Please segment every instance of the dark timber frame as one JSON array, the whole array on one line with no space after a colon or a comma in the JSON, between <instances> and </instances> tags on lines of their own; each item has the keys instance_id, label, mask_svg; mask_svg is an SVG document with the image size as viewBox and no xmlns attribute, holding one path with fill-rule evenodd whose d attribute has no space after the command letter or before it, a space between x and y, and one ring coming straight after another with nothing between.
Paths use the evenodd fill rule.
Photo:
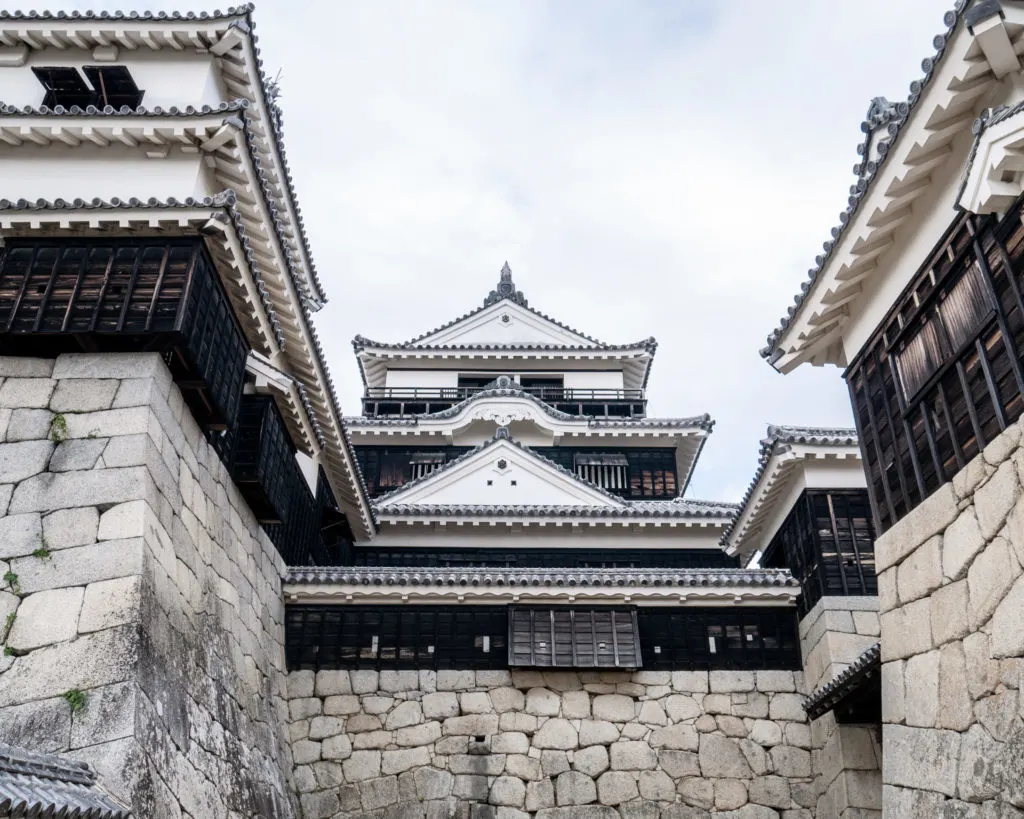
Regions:
<instances>
[{"instance_id":1,"label":"dark timber frame","mask_svg":"<svg viewBox=\"0 0 1024 819\"><path fill-rule=\"evenodd\" d=\"M357 669L509 669L509 607L480 606L327 604L286 606L285 639L288 670ZM634 608L643 668L660 670L759 669L801 669L796 610L786 607L681 607ZM600 611L602 607L590 606L579 609Z\"/></svg>"},{"instance_id":2,"label":"dark timber frame","mask_svg":"<svg viewBox=\"0 0 1024 819\"><path fill-rule=\"evenodd\" d=\"M9 238L0 250L0 355L54 356L69 352L137 352L154 351L162 353L198 424L208 430L224 430L233 425L243 384L248 345L201 237L137 237L112 239L52 238L27 239Z\"/></svg>"},{"instance_id":3,"label":"dark timber frame","mask_svg":"<svg viewBox=\"0 0 1024 819\"><path fill-rule=\"evenodd\" d=\"M955 222L932 255L846 372L868 479L873 510L879 531L887 530L956 473L1020 416L1024 407L1024 228L1020 199L1003 218L964 215Z\"/></svg>"},{"instance_id":4,"label":"dark timber frame","mask_svg":"<svg viewBox=\"0 0 1024 819\"><path fill-rule=\"evenodd\" d=\"M797 604L802 616L824 596L877 595L874 549L875 534L867 490L806 490L801 495L765 550L760 564L767 568L788 568L800 582L802 591Z\"/></svg>"}]
</instances>

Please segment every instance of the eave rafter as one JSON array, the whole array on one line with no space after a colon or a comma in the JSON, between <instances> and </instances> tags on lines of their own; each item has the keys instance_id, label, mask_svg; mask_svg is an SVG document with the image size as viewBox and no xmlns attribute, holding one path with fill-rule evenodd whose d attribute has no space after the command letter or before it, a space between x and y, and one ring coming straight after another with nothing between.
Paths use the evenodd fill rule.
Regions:
<instances>
[{"instance_id":1,"label":"eave rafter","mask_svg":"<svg viewBox=\"0 0 1024 819\"><path fill-rule=\"evenodd\" d=\"M1024 51L1024 7L1017 3L961 4L946 16L947 32L935 38L936 55L924 61L925 78L912 84L908 101L890 107L880 118L874 104L862 128L867 133L848 205L789 312L761 352L778 369L787 373L803 362L845 364L840 335L852 303L879 268L879 261L900 242L900 229L914 213L914 204L930 189L935 171L945 168L953 155L953 142L966 131L1001 79L1021 69L1020 56Z\"/></svg>"}]
</instances>

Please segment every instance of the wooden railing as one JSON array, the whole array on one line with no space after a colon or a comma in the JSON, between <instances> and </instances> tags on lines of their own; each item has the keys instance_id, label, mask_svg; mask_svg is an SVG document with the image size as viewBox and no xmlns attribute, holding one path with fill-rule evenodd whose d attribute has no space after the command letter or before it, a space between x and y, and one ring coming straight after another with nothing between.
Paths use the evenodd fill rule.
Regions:
<instances>
[{"instance_id":1,"label":"wooden railing","mask_svg":"<svg viewBox=\"0 0 1024 819\"><path fill-rule=\"evenodd\" d=\"M363 398L363 414L369 417L395 417L434 413L449 408L488 389L484 387L368 387ZM588 415L600 417L644 417L646 410L646 398L643 390L562 388L558 387L525 387L524 391L560 411L574 415Z\"/></svg>"}]
</instances>

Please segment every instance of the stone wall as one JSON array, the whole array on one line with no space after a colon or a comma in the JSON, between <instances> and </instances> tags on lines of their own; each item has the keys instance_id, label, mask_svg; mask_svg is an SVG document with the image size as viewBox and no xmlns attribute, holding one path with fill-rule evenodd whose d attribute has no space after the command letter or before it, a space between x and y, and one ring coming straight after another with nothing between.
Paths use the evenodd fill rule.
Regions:
<instances>
[{"instance_id":1,"label":"stone wall","mask_svg":"<svg viewBox=\"0 0 1024 819\"><path fill-rule=\"evenodd\" d=\"M292 765L287 741L280 560L197 427L161 359L155 354L64 355L55 360L0 358L0 576L0 637L6 650L0 661L0 740L36 750L62 752L95 765L104 786L133 805L137 817L287 817L293 814L287 777Z\"/></svg>"},{"instance_id":2,"label":"stone wall","mask_svg":"<svg viewBox=\"0 0 1024 819\"><path fill-rule=\"evenodd\" d=\"M1010 427L946 484L876 542L880 592L884 739L884 804L886 816L942 815L964 817L1024 816L1010 805L1024 808L1024 726L1019 695L1024 667L1024 504L1021 498L1021 476L1024 464L1020 427Z\"/></svg>"},{"instance_id":3,"label":"stone wall","mask_svg":"<svg viewBox=\"0 0 1024 819\"><path fill-rule=\"evenodd\" d=\"M829 682L856 660L862 653L879 641L880 628L877 596L827 596L820 599L801 620L798 627L807 689L809 693Z\"/></svg>"},{"instance_id":4,"label":"stone wall","mask_svg":"<svg viewBox=\"0 0 1024 819\"><path fill-rule=\"evenodd\" d=\"M878 726L838 724L831 711L811 723L813 767L817 794L816 819L867 819L881 816L882 798L882 763ZM799 623L799 630L807 691L811 692L831 681L879 640L880 627L877 596L827 597L818 601Z\"/></svg>"},{"instance_id":5,"label":"stone wall","mask_svg":"<svg viewBox=\"0 0 1024 819\"><path fill-rule=\"evenodd\" d=\"M639 672L413 671L340 671L292 672L287 679L296 783L306 819L351 816L445 819L450 816L526 819L684 819L707 817L811 819L816 797L811 776L810 732L802 706L802 674L790 671Z\"/></svg>"}]
</instances>

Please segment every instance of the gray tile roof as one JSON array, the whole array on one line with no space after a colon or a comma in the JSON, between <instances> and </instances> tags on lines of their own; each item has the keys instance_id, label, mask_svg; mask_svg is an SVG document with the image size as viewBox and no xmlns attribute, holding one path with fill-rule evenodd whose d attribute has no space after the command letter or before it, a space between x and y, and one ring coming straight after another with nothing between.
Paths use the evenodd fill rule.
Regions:
<instances>
[{"instance_id":1,"label":"gray tile roof","mask_svg":"<svg viewBox=\"0 0 1024 819\"><path fill-rule=\"evenodd\" d=\"M127 106L118 108L108 105L101 108L93 105L82 108L76 105L68 108L59 105L52 108L44 105L36 107L30 106L19 107L0 103L0 117L11 117L36 116L41 117L54 116L67 118L111 116L139 118L154 117L199 117L245 110L250 105L247 99L234 99L214 106L204 105L197 107L189 105L184 108L170 107L165 109L159 106L149 109L141 105L134 109Z\"/></svg>"},{"instance_id":2,"label":"gray tile roof","mask_svg":"<svg viewBox=\"0 0 1024 819\"><path fill-rule=\"evenodd\" d=\"M56 755L36 753L0 743L0 815L14 819L31 817L41 819L129 819L131 811L105 792L97 785L97 775L87 764L66 759Z\"/></svg>"},{"instance_id":3,"label":"gray tile roof","mask_svg":"<svg viewBox=\"0 0 1024 819\"><path fill-rule=\"evenodd\" d=\"M538 352L549 351L592 351L596 352L645 351L653 355L657 347L656 339L650 338L632 343L615 345L602 343L595 343L591 345L523 344L512 343L498 344L421 345L413 342L393 343L380 342L358 335L352 340L353 348L357 354L363 350L382 349L391 349L415 351L474 351L481 350ZM471 313L461 318L470 317Z\"/></svg>"},{"instance_id":4,"label":"gray tile roof","mask_svg":"<svg viewBox=\"0 0 1024 819\"><path fill-rule=\"evenodd\" d=\"M750 501L778 444L797 444L845 446L856 446L858 442L857 430L850 428L805 427L778 425L768 425L766 437L761 441L758 464L753 477L737 508L736 516L723 534L720 542L723 547L727 544L738 520Z\"/></svg>"},{"instance_id":5,"label":"gray tile roof","mask_svg":"<svg viewBox=\"0 0 1024 819\"><path fill-rule=\"evenodd\" d=\"M10 19L15 20L73 20L96 21L193 21L225 19L243 16L252 12L255 6L251 4L245 4L235 7L229 7L223 11L219 10L194 12L134 10L130 12L78 10L70 11L8 11L0 9L0 20Z\"/></svg>"},{"instance_id":6,"label":"gray tile roof","mask_svg":"<svg viewBox=\"0 0 1024 819\"><path fill-rule=\"evenodd\" d=\"M943 18L945 30L933 38L934 52L922 61L923 76L911 83L907 100L893 104L881 97L873 99L861 128L866 137L856 150L862 159L853 167L856 179L850 190L846 208L839 214L839 224L832 228L830 238L823 243L823 252L816 257L814 266L808 271L808 277L777 327L767 338L767 344L759 353L771 362L776 355L776 344L801 308L807 295L836 248L848 224L865 198L885 161L902 133L912 111L920 99L925 88L936 72L946 52L946 46L971 0L958 0L954 9L946 12ZM878 160L871 160L868 154L873 135L878 138L876 145Z\"/></svg>"},{"instance_id":7,"label":"gray tile roof","mask_svg":"<svg viewBox=\"0 0 1024 819\"><path fill-rule=\"evenodd\" d=\"M863 653L847 668L842 671L830 682L811 693L804 701L803 706L810 719L816 719L831 709L866 680L880 673L881 666L880 657L880 643L875 643Z\"/></svg>"},{"instance_id":8,"label":"gray tile roof","mask_svg":"<svg viewBox=\"0 0 1024 819\"><path fill-rule=\"evenodd\" d=\"M786 569L693 569L687 570L665 569L537 569L487 568L470 569L369 567L363 568L335 567L290 567L285 578L285 583L324 584L345 584L371 586L409 585L414 586L479 586L544 587L573 585L586 586L638 587L649 586L704 587L737 587L741 586L799 588L799 584Z\"/></svg>"}]
</instances>

